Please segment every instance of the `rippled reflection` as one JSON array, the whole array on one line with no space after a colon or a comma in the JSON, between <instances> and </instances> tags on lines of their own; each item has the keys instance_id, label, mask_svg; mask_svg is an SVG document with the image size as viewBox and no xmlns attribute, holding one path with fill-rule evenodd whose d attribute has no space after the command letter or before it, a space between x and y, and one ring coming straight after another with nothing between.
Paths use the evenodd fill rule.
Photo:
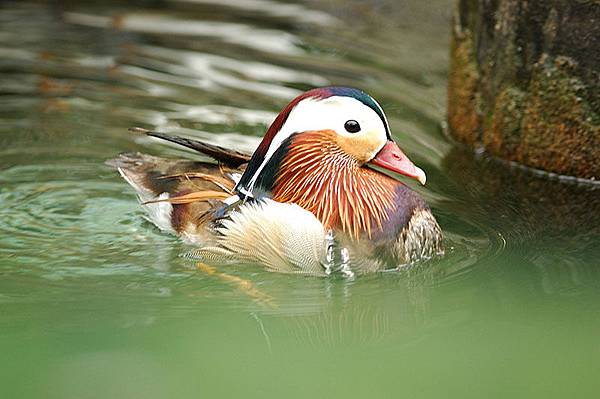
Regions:
<instances>
[{"instance_id":1,"label":"rippled reflection","mask_svg":"<svg viewBox=\"0 0 600 399\"><path fill-rule=\"evenodd\" d=\"M116 17L110 17L70 12L64 14L64 18L70 23L97 28L114 28L120 30L150 34L196 36L205 36L216 37L224 42L263 51L289 55L298 55L302 53L298 47L299 41L292 35L272 30L258 28L237 23L190 20L153 15L120 14Z\"/></svg>"},{"instance_id":2,"label":"rippled reflection","mask_svg":"<svg viewBox=\"0 0 600 399\"><path fill-rule=\"evenodd\" d=\"M592 362L597 339L600 202L597 189L548 181L465 152L444 136L447 47L452 1L313 1L239 0L224 2L209 0L142 1L130 2L2 2L0 14L0 333L0 351L11 360L3 371L15 381L27 376L27 382L7 384L11 397L95 397L106 386L117 387L133 367L140 381L126 397L248 396L248 387L269 388L286 398L294 386L306 396L383 396L393 392L410 396L445 397L465 386L485 397L505 379L518 388L496 396L537 396L527 391L534 372L548 386L546 398L598 368ZM308 88L330 84L357 86L369 91L385 108L394 136L411 159L428 172L427 187L415 187L431 205L446 235L446 257L405 270L348 280L292 277L267 273L257 267L238 265L210 273L177 256L189 248L147 224L131 190L103 161L123 151L139 151L171 157L196 157L187 152L126 131L134 125L196 137L244 151L253 151L275 114L289 99ZM332 384L332 377L344 376L344 384ZM240 384L232 384L228 376L235 375ZM199 385L181 392L191 381Z\"/></svg>"},{"instance_id":3,"label":"rippled reflection","mask_svg":"<svg viewBox=\"0 0 600 399\"><path fill-rule=\"evenodd\" d=\"M312 23L322 25L332 24L337 21L333 16L322 11L311 9L302 4L281 3L276 1L266 0L232 0L225 3L218 0L176 0L182 2L186 2L198 4L206 4L215 6L236 8L248 12L263 14L277 18L285 18L298 23Z\"/></svg>"}]
</instances>

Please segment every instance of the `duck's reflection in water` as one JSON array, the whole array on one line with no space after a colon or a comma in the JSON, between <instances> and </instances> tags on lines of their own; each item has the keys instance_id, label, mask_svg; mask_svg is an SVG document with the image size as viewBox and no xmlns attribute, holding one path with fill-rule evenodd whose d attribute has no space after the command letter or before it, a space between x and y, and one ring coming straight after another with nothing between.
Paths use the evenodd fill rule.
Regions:
<instances>
[{"instance_id":1,"label":"duck's reflection in water","mask_svg":"<svg viewBox=\"0 0 600 399\"><path fill-rule=\"evenodd\" d=\"M415 328L430 324L431 308L431 291L440 271L435 262L426 262L408 270L362 276L353 281L345 278L303 278L293 279L288 276L287 287L282 289L280 282L269 287L270 302L266 305L254 306L251 314L257 321L260 330L269 346L288 341L292 337L300 344L318 347L340 347L381 343L394 336L410 334Z\"/></svg>"}]
</instances>

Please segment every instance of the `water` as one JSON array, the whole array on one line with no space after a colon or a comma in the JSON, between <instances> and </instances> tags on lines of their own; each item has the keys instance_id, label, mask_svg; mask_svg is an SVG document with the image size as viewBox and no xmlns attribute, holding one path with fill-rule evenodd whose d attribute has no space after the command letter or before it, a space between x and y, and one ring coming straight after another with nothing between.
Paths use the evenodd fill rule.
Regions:
<instances>
[{"instance_id":1,"label":"water","mask_svg":"<svg viewBox=\"0 0 600 399\"><path fill-rule=\"evenodd\" d=\"M12 398L361 397L528 397L595 397L600 386L600 191L589 187L546 180L471 153L450 142L443 134L450 0L282 3L272 0L218 2L210 0L111 2L3 2L0 13L0 397ZM189 248L145 222L130 187L102 162L120 152L136 150L166 156L190 156L186 152L126 132L129 126L157 127L178 132L192 132L211 141L246 150L252 149L279 108L303 89L325 84L356 85L373 94L385 108L394 134L407 154L428 173L428 186L416 187L430 203L447 237L447 257L407 271L360 277L354 281L286 276L238 266L210 273L177 256Z\"/></svg>"}]
</instances>

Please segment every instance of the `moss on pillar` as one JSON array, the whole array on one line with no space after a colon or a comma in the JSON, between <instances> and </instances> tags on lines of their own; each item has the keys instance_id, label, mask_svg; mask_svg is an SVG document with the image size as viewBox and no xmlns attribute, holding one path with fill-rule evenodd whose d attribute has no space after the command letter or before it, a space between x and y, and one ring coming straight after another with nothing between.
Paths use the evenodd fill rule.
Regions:
<instances>
[{"instance_id":1,"label":"moss on pillar","mask_svg":"<svg viewBox=\"0 0 600 399\"><path fill-rule=\"evenodd\" d=\"M453 22L448 93L448 120L451 133L454 137L472 147L481 147L494 156L553 172L591 179L600 179L600 39L600 3L592 1L533 1L524 2L516 0L458 0Z\"/></svg>"}]
</instances>

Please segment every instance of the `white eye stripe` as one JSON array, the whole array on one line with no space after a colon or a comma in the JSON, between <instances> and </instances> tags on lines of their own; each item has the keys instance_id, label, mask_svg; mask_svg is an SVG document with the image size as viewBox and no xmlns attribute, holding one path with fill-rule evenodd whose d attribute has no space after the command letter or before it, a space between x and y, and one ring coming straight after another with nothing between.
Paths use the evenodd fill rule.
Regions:
<instances>
[{"instance_id":1,"label":"white eye stripe","mask_svg":"<svg viewBox=\"0 0 600 399\"><path fill-rule=\"evenodd\" d=\"M289 138L292 134L305 131L334 130L341 135L355 135L370 131L376 131L381 132L381 139L383 144L387 139L388 124L384 114L383 121L377 112L360 101L351 97L341 96L332 96L324 99L307 98L299 102L292 110L282 127L272 140L262 162L256 170L254 174L247 184L239 189L247 194L252 192L258 178L274 154L284 141ZM349 120L356 120L362 129L355 133L348 133L343 125ZM375 102L377 106L383 112L379 104Z\"/></svg>"},{"instance_id":2,"label":"white eye stripe","mask_svg":"<svg viewBox=\"0 0 600 399\"><path fill-rule=\"evenodd\" d=\"M373 101L378 108L380 112L383 117L384 126L386 130L386 132L390 134L391 136L391 131L389 127L389 123L387 119L387 117L381 106L376 100L372 98Z\"/></svg>"}]
</instances>

